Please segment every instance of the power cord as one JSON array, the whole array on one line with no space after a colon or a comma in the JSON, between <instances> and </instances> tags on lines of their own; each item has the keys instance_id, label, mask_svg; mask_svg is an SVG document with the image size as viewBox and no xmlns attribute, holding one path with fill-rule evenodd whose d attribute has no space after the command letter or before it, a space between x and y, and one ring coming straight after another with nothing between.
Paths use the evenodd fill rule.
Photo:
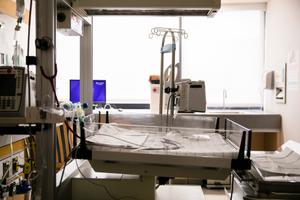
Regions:
<instances>
[{"instance_id":1,"label":"power cord","mask_svg":"<svg viewBox=\"0 0 300 200\"><path fill-rule=\"evenodd\" d=\"M27 57L29 57L30 49L30 43L31 23L32 7L32 1L34 0L30 0L29 16L28 29L27 47ZM31 92L30 75L30 66L31 65L27 64L27 72L28 78L27 76L28 90L28 104L30 108L31 105Z\"/></svg>"},{"instance_id":2,"label":"power cord","mask_svg":"<svg viewBox=\"0 0 300 200\"><path fill-rule=\"evenodd\" d=\"M60 186L61 186L65 171L66 166L68 163L68 161L65 161L62 173L58 187L58 192L60 188ZM74 148L73 148L69 154L66 159L69 159L75 150L76 152L79 147L78 146Z\"/></svg>"},{"instance_id":3,"label":"power cord","mask_svg":"<svg viewBox=\"0 0 300 200\"><path fill-rule=\"evenodd\" d=\"M40 71L41 69L42 76L48 80L49 80L50 84L51 84L52 90L54 94L55 100L57 104L57 107L61 106L60 105L57 95L55 87L54 81L57 75L57 64L55 64L54 73L54 74L50 76L46 75L45 70L44 72L43 66L40 66Z\"/></svg>"},{"instance_id":4,"label":"power cord","mask_svg":"<svg viewBox=\"0 0 300 200\"><path fill-rule=\"evenodd\" d=\"M75 150L76 152L79 147L78 145L77 147L75 147L72 149L67 157L65 162L64 165L60 181L58 188L58 192L59 190L59 189L61 185L65 171L66 166L68 162L68 161ZM66 121L64 121L64 123L69 131L76 137L80 139L81 139L81 137L77 135L69 125L70 124ZM74 137L73 139L75 139Z\"/></svg>"},{"instance_id":5,"label":"power cord","mask_svg":"<svg viewBox=\"0 0 300 200\"><path fill-rule=\"evenodd\" d=\"M81 137L76 134L70 126L68 122L69 121L64 121L64 123L66 126L68 131L70 131L76 138L81 139Z\"/></svg>"}]
</instances>

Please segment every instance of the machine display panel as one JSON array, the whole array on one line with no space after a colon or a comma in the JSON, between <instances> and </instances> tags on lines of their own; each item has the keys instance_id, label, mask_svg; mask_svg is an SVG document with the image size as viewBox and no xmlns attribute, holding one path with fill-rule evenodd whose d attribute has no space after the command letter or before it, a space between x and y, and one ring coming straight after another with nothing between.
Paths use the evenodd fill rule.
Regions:
<instances>
[{"instance_id":1,"label":"machine display panel","mask_svg":"<svg viewBox=\"0 0 300 200\"><path fill-rule=\"evenodd\" d=\"M14 74L2 74L0 80L0 96L15 96L16 88L16 78Z\"/></svg>"}]
</instances>

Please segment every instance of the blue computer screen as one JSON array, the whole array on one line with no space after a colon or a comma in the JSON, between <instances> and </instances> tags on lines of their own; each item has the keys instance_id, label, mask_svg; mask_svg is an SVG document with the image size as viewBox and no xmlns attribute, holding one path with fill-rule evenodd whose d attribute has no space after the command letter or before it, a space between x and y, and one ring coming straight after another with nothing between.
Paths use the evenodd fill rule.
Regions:
<instances>
[{"instance_id":1,"label":"blue computer screen","mask_svg":"<svg viewBox=\"0 0 300 200\"><path fill-rule=\"evenodd\" d=\"M106 81L104 80L93 80L93 103L105 103L106 101ZM80 80L70 80L70 101L74 103L80 102Z\"/></svg>"}]
</instances>

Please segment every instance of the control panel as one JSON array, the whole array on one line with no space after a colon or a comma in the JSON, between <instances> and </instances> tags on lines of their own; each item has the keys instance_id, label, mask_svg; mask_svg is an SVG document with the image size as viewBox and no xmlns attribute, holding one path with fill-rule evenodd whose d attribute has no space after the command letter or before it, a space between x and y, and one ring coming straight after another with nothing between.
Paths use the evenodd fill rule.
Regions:
<instances>
[{"instance_id":1,"label":"control panel","mask_svg":"<svg viewBox=\"0 0 300 200\"><path fill-rule=\"evenodd\" d=\"M25 105L25 89L26 85L25 74L25 68L23 67L0 67L0 116L20 116L24 115Z\"/></svg>"}]
</instances>

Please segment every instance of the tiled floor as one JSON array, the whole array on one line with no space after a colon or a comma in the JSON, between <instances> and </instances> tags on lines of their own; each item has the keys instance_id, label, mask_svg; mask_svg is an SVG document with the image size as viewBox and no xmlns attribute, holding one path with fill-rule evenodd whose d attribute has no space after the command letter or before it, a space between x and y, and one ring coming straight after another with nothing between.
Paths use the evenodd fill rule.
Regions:
<instances>
[{"instance_id":1,"label":"tiled floor","mask_svg":"<svg viewBox=\"0 0 300 200\"><path fill-rule=\"evenodd\" d=\"M211 200L229 200L229 199L226 195L224 189L213 189L201 188L201 186L191 185L161 185L156 191L156 199L159 200Z\"/></svg>"},{"instance_id":2,"label":"tiled floor","mask_svg":"<svg viewBox=\"0 0 300 200\"><path fill-rule=\"evenodd\" d=\"M212 189L202 188L205 198L205 200L228 200L228 198L225 194L225 193L224 189Z\"/></svg>"}]
</instances>

